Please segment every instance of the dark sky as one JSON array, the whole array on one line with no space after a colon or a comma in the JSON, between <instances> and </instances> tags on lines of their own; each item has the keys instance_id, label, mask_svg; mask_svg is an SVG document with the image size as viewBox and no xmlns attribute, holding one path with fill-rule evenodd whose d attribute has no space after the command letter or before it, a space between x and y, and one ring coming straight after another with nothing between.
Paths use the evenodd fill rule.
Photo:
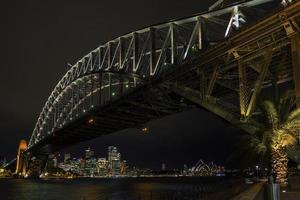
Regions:
<instances>
[{"instance_id":1,"label":"dark sky","mask_svg":"<svg viewBox=\"0 0 300 200\"><path fill-rule=\"evenodd\" d=\"M39 114L52 89L68 69L67 63L74 63L85 54L108 40L128 32L157 23L194 14L206 10L215 0L188 0L182 1L172 0L153 0L149 1L135 0L117 1L113 0L107 1L102 0L92 1L50 1L29 0L16 2L11 0L9 4L1 3L0 32L0 55L1 61L0 72L1 76L0 83L1 96L0 101L0 129L1 133L0 148L0 154L9 158L15 157L19 140L23 138L29 140L33 128ZM225 123L206 111L197 109L185 113L172 116L150 123L151 131L147 136L139 134L136 130L132 129L101 138L72 148L72 152L77 153L83 151L83 147L92 146L96 151L96 156L106 156L107 146L112 144L120 147L122 155L131 163L141 166L159 167L162 162L166 162L167 166L181 166L185 163L191 165L201 158L223 162L231 147L232 129Z\"/></svg>"}]
</instances>

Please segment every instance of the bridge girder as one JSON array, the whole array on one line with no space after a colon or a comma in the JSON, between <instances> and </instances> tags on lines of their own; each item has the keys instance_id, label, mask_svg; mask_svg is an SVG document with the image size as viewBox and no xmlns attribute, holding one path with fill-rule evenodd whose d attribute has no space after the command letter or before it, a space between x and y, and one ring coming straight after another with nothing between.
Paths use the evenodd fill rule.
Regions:
<instances>
[{"instance_id":1,"label":"bridge girder","mask_svg":"<svg viewBox=\"0 0 300 200\"><path fill-rule=\"evenodd\" d=\"M299 1L281 11L240 32L234 30L231 32L232 36L225 40L226 26L220 26L218 17L224 17L233 12L235 5L197 15L187 18L156 25L127 34L110 41L94 50L75 63L59 82L48 99L37 121L29 145L29 149L35 149L50 142L61 139L68 146L67 137L74 132L72 137L76 138L69 144L81 141L76 135L82 132L89 132L85 137L93 138L100 134L94 132L102 131L104 135L121 129L114 129L117 120L123 120L124 127L130 127L144 123L150 120L180 111L188 107L177 90L169 90L169 84L174 85L178 88L188 88L187 91L198 91L197 93L191 92L204 106L228 119L240 120L242 118L250 118L255 108L256 100L260 91L270 87L274 81L279 84L290 83L292 79L291 61L290 57L284 58L284 63L278 61L283 54L290 55L290 48L292 35L299 35ZM251 9L269 1L259 1L253 0L238 4L239 8L244 10ZM93 116L96 120L105 118L101 128L97 126L97 130L89 126L85 127L87 119ZM294 49L298 49L298 43L294 42ZM298 65L298 60L293 60L294 66ZM276 78L270 79L276 70ZM222 111L216 111L218 107L223 107ZM294 54L298 55L300 51L296 50ZM219 31L212 32L215 28ZM132 119L127 119L129 115Z\"/></svg>"}]
</instances>

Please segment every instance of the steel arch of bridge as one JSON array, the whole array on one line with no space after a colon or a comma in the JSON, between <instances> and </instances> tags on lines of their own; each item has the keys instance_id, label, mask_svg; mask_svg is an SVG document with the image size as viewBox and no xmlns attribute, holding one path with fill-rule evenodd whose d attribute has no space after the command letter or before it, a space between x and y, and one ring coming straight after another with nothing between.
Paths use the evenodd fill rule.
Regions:
<instances>
[{"instance_id":1,"label":"steel arch of bridge","mask_svg":"<svg viewBox=\"0 0 300 200\"><path fill-rule=\"evenodd\" d=\"M164 72L175 66L179 66L185 63L198 52L224 40L224 35L227 35L229 29L234 34L233 21L238 8L239 13L268 2L279 2L270 0L251 0L246 1L208 12L190 17L148 27L122 36L108 42L92 51L81 59L69 69L53 90L40 114L32 134L29 144L29 148L42 140L75 120L91 110L108 103L114 99L120 98L124 93L129 92L160 76ZM224 16L227 20L219 19Z\"/></svg>"}]
</instances>

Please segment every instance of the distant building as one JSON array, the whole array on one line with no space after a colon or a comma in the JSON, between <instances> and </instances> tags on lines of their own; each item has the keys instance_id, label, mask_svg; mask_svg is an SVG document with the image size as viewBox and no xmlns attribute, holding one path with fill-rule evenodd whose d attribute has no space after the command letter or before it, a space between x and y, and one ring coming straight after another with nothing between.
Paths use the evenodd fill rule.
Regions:
<instances>
[{"instance_id":1,"label":"distant building","mask_svg":"<svg viewBox=\"0 0 300 200\"><path fill-rule=\"evenodd\" d=\"M108 172L108 160L105 158L98 158L96 165L96 169L98 177L99 176L106 176Z\"/></svg>"},{"instance_id":2,"label":"distant building","mask_svg":"<svg viewBox=\"0 0 300 200\"><path fill-rule=\"evenodd\" d=\"M79 167L82 172L85 168L86 162L87 161L83 158L81 158L79 161Z\"/></svg>"},{"instance_id":3,"label":"distant building","mask_svg":"<svg viewBox=\"0 0 300 200\"><path fill-rule=\"evenodd\" d=\"M86 159L90 159L90 158L94 157L94 152L95 151L91 150L90 146L89 148L85 150L85 157Z\"/></svg>"},{"instance_id":4,"label":"distant building","mask_svg":"<svg viewBox=\"0 0 300 200\"><path fill-rule=\"evenodd\" d=\"M90 176L92 177L97 175L97 159L95 158L89 158L88 160L87 158L85 165L83 173L86 176Z\"/></svg>"},{"instance_id":5,"label":"distant building","mask_svg":"<svg viewBox=\"0 0 300 200\"><path fill-rule=\"evenodd\" d=\"M82 169L80 167L80 163L81 159L69 159L68 162L62 162L58 164L58 167L64 170L65 171L70 171L78 174L82 174Z\"/></svg>"},{"instance_id":6,"label":"distant building","mask_svg":"<svg viewBox=\"0 0 300 200\"><path fill-rule=\"evenodd\" d=\"M124 161L121 161L120 170L120 172L122 175L126 175L128 172L128 168L129 168L126 160L122 160Z\"/></svg>"},{"instance_id":7,"label":"distant building","mask_svg":"<svg viewBox=\"0 0 300 200\"><path fill-rule=\"evenodd\" d=\"M114 176L115 175L119 175L121 172L121 155L118 150L117 147L111 146L109 146L108 149L108 160L109 170L110 174Z\"/></svg>"},{"instance_id":8,"label":"distant building","mask_svg":"<svg viewBox=\"0 0 300 200\"><path fill-rule=\"evenodd\" d=\"M163 163L162 164L161 170L164 171L166 170L166 165L167 164Z\"/></svg>"},{"instance_id":9,"label":"distant building","mask_svg":"<svg viewBox=\"0 0 300 200\"><path fill-rule=\"evenodd\" d=\"M4 165L3 166L5 165L7 161L6 162L6 157L0 156L0 165Z\"/></svg>"},{"instance_id":10,"label":"distant building","mask_svg":"<svg viewBox=\"0 0 300 200\"><path fill-rule=\"evenodd\" d=\"M53 167L56 168L58 167L58 161L56 157L54 157L53 160Z\"/></svg>"},{"instance_id":11,"label":"distant building","mask_svg":"<svg viewBox=\"0 0 300 200\"><path fill-rule=\"evenodd\" d=\"M187 165L185 164L184 164L182 173L184 174L182 175L188 175L189 170Z\"/></svg>"},{"instance_id":12,"label":"distant building","mask_svg":"<svg viewBox=\"0 0 300 200\"><path fill-rule=\"evenodd\" d=\"M53 169L58 167L57 159L55 155L54 154L50 154L47 161L46 166L47 170L51 170L50 171Z\"/></svg>"},{"instance_id":13,"label":"distant building","mask_svg":"<svg viewBox=\"0 0 300 200\"><path fill-rule=\"evenodd\" d=\"M71 159L71 154L69 153L65 153L64 156L64 161L65 163Z\"/></svg>"},{"instance_id":14,"label":"distant building","mask_svg":"<svg viewBox=\"0 0 300 200\"><path fill-rule=\"evenodd\" d=\"M137 172L129 170L128 164L126 160L121 161L121 155L117 147L113 146L108 146L108 158L101 157L103 158L96 158L93 151L89 148L85 150L85 154L83 158L77 159L75 158L71 159L71 155L68 153L64 154L64 162L59 163L58 167L64 170L64 171L68 171L76 173L80 175L92 177L97 176L107 176L130 175L136 175Z\"/></svg>"}]
</instances>

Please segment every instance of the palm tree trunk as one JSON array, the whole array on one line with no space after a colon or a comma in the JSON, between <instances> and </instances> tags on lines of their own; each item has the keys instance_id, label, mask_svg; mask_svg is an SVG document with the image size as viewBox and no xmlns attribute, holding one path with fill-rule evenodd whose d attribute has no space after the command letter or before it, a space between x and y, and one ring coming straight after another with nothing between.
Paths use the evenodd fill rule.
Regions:
<instances>
[{"instance_id":1,"label":"palm tree trunk","mask_svg":"<svg viewBox=\"0 0 300 200\"><path fill-rule=\"evenodd\" d=\"M276 175L276 182L283 186L286 186L287 184L288 166L288 158L287 153L285 148L281 146L272 148L272 167Z\"/></svg>"}]
</instances>

